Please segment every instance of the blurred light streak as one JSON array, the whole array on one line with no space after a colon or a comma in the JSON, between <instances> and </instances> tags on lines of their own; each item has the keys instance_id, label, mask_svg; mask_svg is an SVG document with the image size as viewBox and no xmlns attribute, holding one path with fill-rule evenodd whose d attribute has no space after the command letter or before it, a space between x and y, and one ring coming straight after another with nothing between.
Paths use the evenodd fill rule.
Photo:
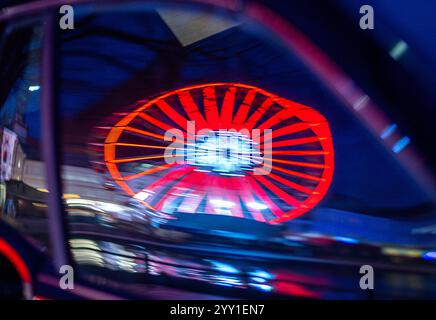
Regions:
<instances>
[{"instance_id":1,"label":"blurred light streak","mask_svg":"<svg viewBox=\"0 0 436 320\"><path fill-rule=\"evenodd\" d=\"M213 199L209 201L215 206L225 208L232 208L235 204L235 203L228 201L217 199Z\"/></svg>"},{"instance_id":2,"label":"blurred light streak","mask_svg":"<svg viewBox=\"0 0 436 320\"><path fill-rule=\"evenodd\" d=\"M353 105L353 108L357 111L358 111L365 107L368 101L369 101L369 96L367 95L363 95L365 96L361 96Z\"/></svg>"},{"instance_id":3,"label":"blurred light streak","mask_svg":"<svg viewBox=\"0 0 436 320\"><path fill-rule=\"evenodd\" d=\"M267 279L262 278L258 277L252 277L251 280L258 283L263 283L267 282Z\"/></svg>"},{"instance_id":4,"label":"blurred light streak","mask_svg":"<svg viewBox=\"0 0 436 320\"><path fill-rule=\"evenodd\" d=\"M396 60L398 60L404 55L408 48L408 44L402 40L398 42L397 42L393 48L391 49L389 53L392 58Z\"/></svg>"},{"instance_id":5,"label":"blurred light streak","mask_svg":"<svg viewBox=\"0 0 436 320\"><path fill-rule=\"evenodd\" d=\"M410 142L410 138L406 136L400 139L400 140L396 142L392 148L392 150L394 153L398 153L402 151Z\"/></svg>"},{"instance_id":6,"label":"blurred light streak","mask_svg":"<svg viewBox=\"0 0 436 320\"><path fill-rule=\"evenodd\" d=\"M96 242L92 240L86 239L82 239L76 238L78 239L70 239L69 243L70 243L71 248L84 248L98 251L102 251L101 250Z\"/></svg>"},{"instance_id":7,"label":"blurred light streak","mask_svg":"<svg viewBox=\"0 0 436 320\"><path fill-rule=\"evenodd\" d=\"M64 193L66 194L63 194L63 198L67 199L76 198L76 199L81 197L80 196L79 194Z\"/></svg>"},{"instance_id":8,"label":"blurred light streak","mask_svg":"<svg viewBox=\"0 0 436 320\"><path fill-rule=\"evenodd\" d=\"M274 289L277 293L295 296L307 298L319 298L319 294L315 292L305 288L304 286L297 284L294 283L282 282L281 281L274 284Z\"/></svg>"},{"instance_id":9,"label":"blurred light streak","mask_svg":"<svg viewBox=\"0 0 436 320\"><path fill-rule=\"evenodd\" d=\"M238 274L239 272L239 270L232 266L228 264L214 260L206 259L205 261L209 262L219 271L226 273L234 274Z\"/></svg>"},{"instance_id":10,"label":"blurred light streak","mask_svg":"<svg viewBox=\"0 0 436 320\"><path fill-rule=\"evenodd\" d=\"M356 239L347 237L338 236L334 236L333 239L337 241L349 244L356 244L360 242Z\"/></svg>"},{"instance_id":11,"label":"blurred light streak","mask_svg":"<svg viewBox=\"0 0 436 320\"><path fill-rule=\"evenodd\" d=\"M35 207L42 208L46 208L49 206L45 205L47 204L41 203L32 202L32 205Z\"/></svg>"},{"instance_id":12,"label":"blurred light streak","mask_svg":"<svg viewBox=\"0 0 436 320\"><path fill-rule=\"evenodd\" d=\"M423 252L423 250L410 248L392 247L383 247L381 251L382 251L383 254L393 256L401 256L413 258L418 258L422 256Z\"/></svg>"},{"instance_id":13,"label":"blurred light streak","mask_svg":"<svg viewBox=\"0 0 436 320\"><path fill-rule=\"evenodd\" d=\"M270 285L254 283L249 283L249 286L259 289L263 291L269 292L273 290L273 287Z\"/></svg>"},{"instance_id":14,"label":"blurred light streak","mask_svg":"<svg viewBox=\"0 0 436 320\"><path fill-rule=\"evenodd\" d=\"M266 271L262 270L254 270L256 271L249 272L250 275L256 277L263 278L269 280L274 278L274 276L270 273Z\"/></svg>"},{"instance_id":15,"label":"blurred light streak","mask_svg":"<svg viewBox=\"0 0 436 320\"><path fill-rule=\"evenodd\" d=\"M425 259L428 260L432 260L436 261L436 251L428 251L430 252L426 252L421 256Z\"/></svg>"},{"instance_id":16,"label":"blurred light streak","mask_svg":"<svg viewBox=\"0 0 436 320\"><path fill-rule=\"evenodd\" d=\"M258 210L264 210L268 208L268 206L262 203L258 202L251 202L247 203L247 206L253 209Z\"/></svg>"},{"instance_id":17,"label":"blurred light streak","mask_svg":"<svg viewBox=\"0 0 436 320\"><path fill-rule=\"evenodd\" d=\"M141 191L136 194L135 194L134 198L139 200L143 201L148 198L151 194L143 191Z\"/></svg>"},{"instance_id":18,"label":"blurred light streak","mask_svg":"<svg viewBox=\"0 0 436 320\"><path fill-rule=\"evenodd\" d=\"M387 127L383 131L380 136L382 139L386 139L387 138L394 132L397 127L397 125L395 124L393 124Z\"/></svg>"}]
</instances>

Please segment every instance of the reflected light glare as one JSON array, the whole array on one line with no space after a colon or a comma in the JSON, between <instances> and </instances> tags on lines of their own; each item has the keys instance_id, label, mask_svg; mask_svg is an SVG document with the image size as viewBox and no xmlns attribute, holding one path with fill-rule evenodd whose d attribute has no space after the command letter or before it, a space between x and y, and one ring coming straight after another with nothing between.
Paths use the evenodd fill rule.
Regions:
<instances>
[{"instance_id":1,"label":"reflected light glare","mask_svg":"<svg viewBox=\"0 0 436 320\"><path fill-rule=\"evenodd\" d=\"M395 124L391 124L390 126L386 127L383 131L380 136L382 139L386 139L387 138L394 132L397 127L397 125Z\"/></svg>"},{"instance_id":2,"label":"reflected light glare","mask_svg":"<svg viewBox=\"0 0 436 320\"><path fill-rule=\"evenodd\" d=\"M29 85L28 90L32 92L35 91L39 90L40 88L40 86L38 85L32 85L34 86L30 86Z\"/></svg>"},{"instance_id":3,"label":"reflected light glare","mask_svg":"<svg viewBox=\"0 0 436 320\"><path fill-rule=\"evenodd\" d=\"M410 142L410 138L406 136L400 139L400 140L396 142L392 148L392 150L394 153L398 153L402 151Z\"/></svg>"},{"instance_id":4,"label":"reflected light glare","mask_svg":"<svg viewBox=\"0 0 436 320\"><path fill-rule=\"evenodd\" d=\"M213 260L210 260L208 259L204 261L206 261L210 262L216 269L222 272L227 273L235 274L239 273L239 270L232 266L228 264Z\"/></svg>"},{"instance_id":5,"label":"reflected light glare","mask_svg":"<svg viewBox=\"0 0 436 320\"><path fill-rule=\"evenodd\" d=\"M436 261L436 251L430 251L425 253L421 256L425 259L428 260L432 260Z\"/></svg>"},{"instance_id":6,"label":"reflected light glare","mask_svg":"<svg viewBox=\"0 0 436 320\"><path fill-rule=\"evenodd\" d=\"M32 204L34 207L43 208L47 208L48 206L46 204L42 203L32 202Z\"/></svg>"},{"instance_id":7,"label":"reflected light glare","mask_svg":"<svg viewBox=\"0 0 436 320\"><path fill-rule=\"evenodd\" d=\"M140 193L135 194L134 198L138 200L144 201L146 199L150 196L150 194L142 191L138 192Z\"/></svg>"},{"instance_id":8,"label":"reflected light glare","mask_svg":"<svg viewBox=\"0 0 436 320\"><path fill-rule=\"evenodd\" d=\"M94 250L101 251L101 250L96 242L92 240L86 239L82 239L76 238L78 239L70 239L69 242L70 246L75 249L78 248L82 248Z\"/></svg>"},{"instance_id":9,"label":"reflected light glare","mask_svg":"<svg viewBox=\"0 0 436 320\"><path fill-rule=\"evenodd\" d=\"M236 204L232 203L234 202L228 201L217 199L213 199L209 201L215 206L218 207L226 208L230 208L234 206Z\"/></svg>"},{"instance_id":10,"label":"reflected light glare","mask_svg":"<svg viewBox=\"0 0 436 320\"><path fill-rule=\"evenodd\" d=\"M365 107L369 101L369 96L367 95L362 95L358 100L354 102L353 107L356 111L358 111Z\"/></svg>"},{"instance_id":11,"label":"reflected light glare","mask_svg":"<svg viewBox=\"0 0 436 320\"><path fill-rule=\"evenodd\" d=\"M408 48L408 44L402 40L400 40L400 41L396 43L394 47L391 49L389 53L392 58L396 60L398 60L404 55Z\"/></svg>"},{"instance_id":12,"label":"reflected light glare","mask_svg":"<svg viewBox=\"0 0 436 320\"><path fill-rule=\"evenodd\" d=\"M257 154L251 140L242 134L224 130L212 131L206 136L201 136L197 137L197 145L188 148L188 154L187 156L188 164L207 168L213 171L220 172L227 172L228 176L244 170L250 169L259 161L255 158Z\"/></svg>"},{"instance_id":13,"label":"reflected light glare","mask_svg":"<svg viewBox=\"0 0 436 320\"><path fill-rule=\"evenodd\" d=\"M223 286L240 286L243 284L237 278L226 276L216 276L218 277L213 277L214 279L213 283Z\"/></svg>"},{"instance_id":14,"label":"reflected light glare","mask_svg":"<svg viewBox=\"0 0 436 320\"><path fill-rule=\"evenodd\" d=\"M413 258L417 258L422 256L422 250L410 248L394 247L386 247L382 248L382 253L386 255L397 256L403 256Z\"/></svg>"},{"instance_id":15,"label":"reflected light glare","mask_svg":"<svg viewBox=\"0 0 436 320\"><path fill-rule=\"evenodd\" d=\"M264 291L269 292L273 290L273 287L270 285L255 283L250 283L249 285L256 288L261 290Z\"/></svg>"},{"instance_id":16,"label":"reflected light glare","mask_svg":"<svg viewBox=\"0 0 436 320\"><path fill-rule=\"evenodd\" d=\"M266 271L262 270L255 270L255 271L248 273L251 275L255 277L257 277L267 279L273 279L274 276L270 273Z\"/></svg>"},{"instance_id":17,"label":"reflected light glare","mask_svg":"<svg viewBox=\"0 0 436 320\"><path fill-rule=\"evenodd\" d=\"M117 204L112 203L93 200L77 198L71 197L73 198L67 198L65 199L66 203L70 206L82 206L95 210L102 212L112 212L116 213L121 214L125 212L125 207L122 206Z\"/></svg>"},{"instance_id":18,"label":"reflected light glare","mask_svg":"<svg viewBox=\"0 0 436 320\"><path fill-rule=\"evenodd\" d=\"M268 208L269 207L265 205L265 204L257 202L249 202L251 203L247 203L247 206L253 209L258 210L264 210Z\"/></svg>"},{"instance_id":19,"label":"reflected light glare","mask_svg":"<svg viewBox=\"0 0 436 320\"><path fill-rule=\"evenodd\" d=\"M85 249L72 249L71 251L74 259L77 263L82 264L87 264L100 266L104 266L104 259L101 254L101 253L91 250Z\"/></svg>"},{"instance_id":20,"label":"reflected light glare","mask_svg":"<svg viewBox=\"0 0 436 320\"><path fill-rule=\"evenodd\" d=\"M266 282L267 280L263 278L257 277L252 277L251 280L255 282L262 283Z\"/></svg>"},{"instance_id":21,"label":"reflected light glare","mask_svg":"<svg viewBox=\"0 0 436 320\"><path fill-rule=\"evenodd\" d=\"M346 237L338 236L334 236L333 239L340 242L351 244L355 244L359 242L357 239Z\"/></svg>"},{"instance_id":22,"label":"reflected light glare","mask_svg":"<svg viewBox=\"0 0 436 320\"><path fill-rule=\"evenodd\" d=\"M80 198L80 195L79 194L65 193L63 194L63 198L67 199L70 198Z\"/></svg>"},{"instance_id":23,"label":"reflected light glare","mask_svg":"<svg viewBox=\"0 0 436 320\"><path fill-rule=\"evenodd\" d=\"M99 207L105 211L112 212L122 212L124 208L116 204L104 202L99 202L97 203L98 207Z\"/></svg>"}]
</instances>

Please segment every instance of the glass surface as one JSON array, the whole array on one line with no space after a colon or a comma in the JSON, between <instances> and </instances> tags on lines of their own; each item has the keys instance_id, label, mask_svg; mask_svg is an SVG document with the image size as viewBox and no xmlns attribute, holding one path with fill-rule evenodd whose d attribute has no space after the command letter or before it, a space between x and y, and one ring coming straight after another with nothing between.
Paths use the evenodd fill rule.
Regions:
<instances>
[{"instance_id":1,"label":"glass surface","mask_svg":"<svg viewBox=\"0 0 436 320\"><path fill-rule=\"evenodd\" d=\"M0 77L2 81L0 91L1 165L1 217L44 250L48 249L47 205L46 200L47 191L44 162L41 147L40 102L40 61L41 57L42 23L38 18L30 20L17 20L13 22L0 25L1 38L0 55Z\"/></svg>"},{"instance_id":2,"label":"glass surface","mask_svg":"<svg viewBox=\"0 0 436 320\"><path fill-rule=\"evenodd\" d=\"M65 208L68 216L72 252L85 277L95 279L109 274L133 291L129 285L150 282L199 290L203 281L217 290L216 285L273 294L326 297L325 288L332 285L351 290L351 284L335 276L333 270L310 266L292 274L288 257L356 262L362 259L384 263L387 269L400 261L411 267L431 268L424 256L436 245L430 234L418 231L435 222L434 204L428 194L399 163L394 152L386 148L362 123L358 116L343 105L275 35L243 15L235 15L218 8L197 6L157 6L145 5L100 7L95 5L75 7L75 29L60 31L60 106ZM251 135L247 140L234 133L222 132L232 127L245 128L269 98L272 103L255 122L258 127L272 129L273 171L259 177L253 177L254 169L260 167L268 151L252 152L259 146ZM165 135L173 129L182 134L182 162L174 166L168 163L165 151L176 135L165 141ZM199 142L190 155L187 120L196 120L197 128L191 133ZM244 263L226 260L223 256L236 249L245 251ZM279 255L283 262L268 268L272 255ZM197 131L210 126L213 134L210 139ZM322 288L310 288L320 278L327 279ZM386 287L396 281L386 275ZM147 274L147 278L131 278L134 274ZM286 221L277 225L263 223ZM301 281L305 287L294 286ZM239 142L227 142L229 137ZM96 275L102 267L105 273ZM261 255L262 263L255 262Z\"/></svg>"}]
</instances>

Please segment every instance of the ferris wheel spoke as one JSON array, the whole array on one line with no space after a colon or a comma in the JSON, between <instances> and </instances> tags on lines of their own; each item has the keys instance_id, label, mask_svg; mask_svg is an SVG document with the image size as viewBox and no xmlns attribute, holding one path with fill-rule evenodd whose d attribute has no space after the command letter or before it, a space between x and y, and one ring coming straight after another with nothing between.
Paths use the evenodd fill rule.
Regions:
<instances>
[{"instance_id":1,"label":"ferris wheel spoke","mask_svg":"<svg viewBox=\"0 0 436 320\"><path fill-rule=\"evenodd\" d=\"M187 129L187 119L181 115L172 107L165 101L163 100L157 100L156 104L164 114L181 128L186 131Z\"/></svg>"},{"instance_id":2,"label":"ferris wheel spoke","mask_svg":"<svg viewBox=\"0 0 436 320\"><path fill-rule=\"evenodd\" d=\"M285 169L278 166L276 166L264 163L264 166L272 168L274 170L291 175L309 180L315 181L318 182L323 181L323 178L299 172L292 170Z\"/></svg>"},{"instance_id":3,"label":"ferris wheel spoke","mask_svg":"<svg viewBox=\"0 0 436 320\"><path fill-rule=\"evenodd\" d=\"M282 155L301 156L315 156L328 155L329 153L328 151L318 150L269 150L271 151L266 151L262 152L265 154L272 155Z\"/></svg>"},{"instance_id":4,"label":"ferris wheel spoke","mask_svg":"<svg viewBox=\"0 0 436 320\"><path fill-rule=\"evenodd\" d=\"M286 186L294 189L301 192L309 195L314 193L314 191L308 188L296 183L284 178L272 173L268 173L265 169L259 169L260 173L263 173L268 176L268 178L272 179Z\"/></svg>"},{"instance_id":5,"label":"ferris wheel spoke","mask_svg":"<svg viewBox=\"0 0 436 320\"><path fill-rule=\"evenodd\" d=\"M272 131L272 135L271 139L275 139L284 136L304 131L310 129L315 126L320 125L319 123L313 123L301 122L295 124L289 125L279 129L275 130Z\"/></svg>"},{"instance_id":6,"label":"ferris wheel spoke","mask_svg":"<svg viewBox=\"0 0 436 320\"><path fill-rule=\"evenodd\" d=\"M296 166L312 168L323 169L329 169L329 167L323 164L314 163L306 162L294 161L278 159L274 158L276 159L273 159L273 162L284 164L286 164Z\"/></svg>"},{"instance_id":7,"label":"ferris wheel spoke","mask_svg":"<svg viewBox=\"0 0 436 320\"><path fill-rule=\"evenodd\" d=\"M208 124L208 128L215 129L219 128L220 117L219 116L217 104L216 99L215 87L206 87L203 89L203 93L204 101L203 101L206 118Z\"/></svg>"},{"instance_id":8,"label":"ferris wheel spoke","mask_svg":"<svg viewBox=\"0 0 436 320\"><path fill-rule=\"evenodd\" d=\"M271 143L271 147L273 148L286 147L300 145L318 142L319 142L328 138L326 137L322 137L314 136L312 137L304 138L288 139L280 141L276 141ZM265 142L263 142L262 145L265 145Z\"/></svg>"},{"instance_id":9,"label":"ferris wheel spoke","mask_svg":"<svg viewBox=\"0 0 436 320\"><path fill-rule=\"evenodd\" d=\"M112 144L116 146L129 147L139 148L156 149L166 149L169 147L167 146L161 146L144 144L126 143L116 142ZM173 147L173 149L178 150L182 150L185 148L179 147L181 148Z\"/></svg>"},{"instance_id":10,"label":"ferris wheel spoke","mask_svg":"<svg viewBox=\"0 0 436 320\"><path fill-rule=\"evenodd\" d=\"M300 201L299 201L281 189L271 182L267 180L264 176L256 175L252 175L255 179L276 195L281 199L294 208L298 208L300 204Z\"/></svg>"},{"instance_id":11,"label":"ferris wheel spoke","mask_svg":"<svg viewBox=\"0 0 436 320\"><path fill-rule=\"evenodd\" d=\"M223 104L221 109L221 113L220 117L221 123L224 128L229 128L232 126L233 110L234 110L235 98L237 90L235 87L230 87L226 92L224 97Z\"/></svg>"},{"instance_id":12,"label":"ferris wheel spoke","mask_svg":"<svg viewBox=\"0 0 436 320\"><path fill-rule=\"evenodd\" d=\"M288 119L293 116L293 114L285 110L281 110L267 120L261 124L255 129L259 130L256 134L253 139L260 135L263 130L272 128L277 124Z\"/></svg>"},{"instance_id":13,"label":"ferris wheel spoke","mask_svg":"<svg viewBox=\"0 0 436 320\"><path fill-rule=\"evenodd\" d=\"M147 160L156 159L160 159L169 158L169 156L161 155L155 155L151 156L147 156L139 157L127 158L115 159L108 162L117 163L124 163L140 161Z\"/></svg>"},{"instance_id":14,"label":"ferris wheel spoke","mask_svg":"<svg viewBox=\"0 0 436 320\"><path fill-rule=\"evenodd\" d=\"M245 122L247 115L254 100L256 96L256 90L252 89L247 92L247 93L242 103L239 107L235 116L233 120L233 124L237 126L241 126Z\"/></svg>"},{"instance_id":15,"label":"ferris wheel spoke","mask_svg":"<svg viewBox=\"0 0 436 320\"><path fill-rule=\"evenodd\" d=\"M204 128L208 128L207 122L206 122L204 118L200 112L197 105L196 104L191 95L188 91L180 91L178 94L180 102L186 113L192 121L195 121L195 125L200 129Z\"/></svg>"},{"instance_id":16,"label":"ferris wheel spoke","mask_svg":"<svg viewBox=\"0 0 436 320\"><path fill-rule=\"evenodd\" d=\"M142 112L138 114L139 117L148 122L152 124L161 129L168 130L172 129L174 128L165 122L158 120L155 118L149 115Z\"/></svg>"},{"instance_id":17,"label":"ferris wheel spoke","mask_svg":"<svg viewBox=\"0 0 436 320\"><path fill-rule=\"evenodd\" d=\"M171 165L170 164L166 164L164 165L158 166L138 173L122 177L122 181L123 180L127 181L139 178L145 175L147 175L155 173L159 171L168 169Z\"/></svg>"},{"instance_id":18,"label":"ferris wheel spoke","mask_svg":"<svg viewBox=\"0 0 436 320\"><path fill-rule=\"evenodd\" d=\"M273 105L274 101L272 98L267 98L261 105L250 117L246 122L245 124L245 128L249 130L253 129L253 128L261 118L268 109Z\"/></svg>"},{"instance_id":19,"label":"ferris wheel spoke","mask_svg":"<svg viewBox=\"0 0 436 320\"><path fill-rule=\"evenodd\" d=\"M148 131L135 128L133 127L127 126L123 128L125 131L133 133L150 137L164 141L165 137L159 134L156 134Z\"/></svg>"},{"instance_id":20,"label":"ferris wheel spoke","mask_svg":"<svg viewBox=\"0 0 436 320\"><path fill-rule=\"evenodd\" d=\"M192 170L192 168L188 167L179 167L181 168L176 168L167 174L163 176L158 178L154 181L150 183L139 192L137 193L151 194L155 195L158 194L159 189L160 189L164 188L167 184L171 183L176 179L178 179ZM168 169L175 166L171 165L168 165L163 169Z\"/></svg>"}]
</instances>

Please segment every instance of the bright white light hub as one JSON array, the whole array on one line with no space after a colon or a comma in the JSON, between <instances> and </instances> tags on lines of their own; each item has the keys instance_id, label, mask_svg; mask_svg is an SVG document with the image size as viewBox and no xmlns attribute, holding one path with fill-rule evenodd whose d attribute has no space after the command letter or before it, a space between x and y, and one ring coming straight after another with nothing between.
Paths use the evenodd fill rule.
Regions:
<instances>
[{"instance_id":1,"label":"bright white light hub","mask_svg":"<svg viewBox=\"0 0 436 320\"><path fill-rule=\"evenodd\" d=\"M195 143L187 148L187 163L195 166L202 167L207 170L229 175L239 175L246 170L251 170L259 161L260 157L258 149L250 138L238 132L223 130L218 131L210 131L207 135L197 136Z\"/></svg>"}]
</instances>

